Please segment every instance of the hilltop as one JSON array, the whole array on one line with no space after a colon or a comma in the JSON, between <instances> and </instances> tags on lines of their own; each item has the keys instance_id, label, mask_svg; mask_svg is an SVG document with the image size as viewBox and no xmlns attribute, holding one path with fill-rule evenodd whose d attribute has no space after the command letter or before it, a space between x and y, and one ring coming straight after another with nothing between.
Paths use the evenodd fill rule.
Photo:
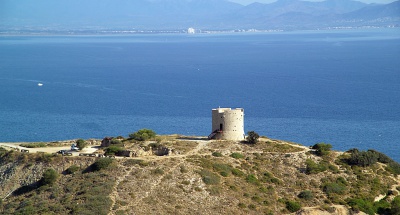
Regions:
<instances>
[{"instance_id":1,"label":"hilltop","mask_svg":"<svg viewBox=\"0 0 400 215\"><path fill-rule=\"evenodd\" d=\"M108 138L109 142L102 141L106 147L99 147L101 140L91 140L86 148L95 149L94 155L106 154L112 157L67 156L47 153L25 153L14 151L0 151L0 195L2 199L0 210L3 214L288 214L294 212L298 214L336 214L361 213L398 214L400 205L400 181L397 163L392 163L391 159L378 152L370 151L365 153L354 150L347 152L330 151L329 144L320 144L312 148L289 142L261 137L256 145L244 142L208 140L203 137L189 137L177 135L158 136L153 141L139 141L123 138ZM68 147L71 141L44 144L49 147ZM121 151L131 151L133 157L113 157ZM362 159L356 160L354 155L363 155L371 159L367 162L361 163ZM54 169L54 177L46 175L47 169ZM46 182L46 178L55 179Z\"/></svg>"}]
</instances>

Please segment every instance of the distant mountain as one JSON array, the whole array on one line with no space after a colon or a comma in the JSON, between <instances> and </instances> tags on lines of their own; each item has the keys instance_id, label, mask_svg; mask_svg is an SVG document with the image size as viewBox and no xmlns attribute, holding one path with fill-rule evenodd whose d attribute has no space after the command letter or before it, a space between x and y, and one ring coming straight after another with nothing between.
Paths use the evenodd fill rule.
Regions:
<instances>
[{"instance_id":1,"label":"distant mountain","mask_svg":"<svg viewBox=\"0 0 400 215\"><path fill-rule=\"evenodd\" d=\"M185 29L189 27L204 29L245 29L249 28L266 29L312 29L337 26L360 26L372 23L377 26L384 26L391 25L400 26L400 0L387 5L367 4L351 0L328 0L320 2L313 2L297 0L279 0L270 4L255 3L245 6L225 0L83 0L18 0L0 0L0 32L9 29L17 29L22 31L26 29L110 29Z\"/></svg>"},{"instance_id":2,"label":"distant mountain","mask_svg":"<svg viewBox=\"0 0 400 215\"><path fill-rule=\"evenodd\" d=\"M315 15L332 14L338 14L345 13L357 10L363 8L368 4L350 0L328 0L321 2L314 2L295 0L279 0L270 4L265 4L255 3L245 7L238 11L238 15L255 14L263 14L264 16L273 17L288 13L303 13Z\"/></svg>"},{"instance_id":3,"label":"distant mountain","mask_svg":"<svg viewBox=\"0 0 400 215\"><path fill-rule=\"evenodd\" d=\"M354 19L355 18L367 20L372 20L382 18L388 18L399 19L400 17L400 1L397 1L392 3L384 5L370 5L362 8L356 11L350 13L344 14L343 18L344 17L348 19L352 18Z\"/></svg>"},{"instance_id":4,"label":"distant mountain","mask_svg":"<svg viewBox=\"0 0 400 215\"><path fill-rule=\"evenodd\" d=\"M59 25L77 27L101 26L106 27L127 27L150 28L173 28L195 24L205 18L232 12L242 7L242 5L223 0L82 0L22 0L18 1L10 0L2 0L0 4L0 23L11 25L18 25L22 26L29 25L39 26L50 25Z\"/></svg>"}]
</instances>

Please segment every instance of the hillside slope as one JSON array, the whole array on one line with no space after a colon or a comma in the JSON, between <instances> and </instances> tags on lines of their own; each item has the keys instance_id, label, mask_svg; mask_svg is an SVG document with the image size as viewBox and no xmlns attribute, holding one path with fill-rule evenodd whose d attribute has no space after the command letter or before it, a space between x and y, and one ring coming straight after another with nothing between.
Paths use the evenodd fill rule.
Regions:
<instances>
[{"instance_id":1,"label":"hillside slope","mask_svg":"<svg viewBox=\"0 0 400 215\"><path fill-rule=\"evenodd\" d=\"M2 214L261 214L288 214L295 211L299 214L346 214L351 207L353 212L375 210L390 212L396 206L393 199L399 195L400 181L387 164L378 162L365 167L346 164L345 160L349 157L349 153L334 152L318 155L318 150L283 141L262 138L260 142L254 145L228 141L210 141L195 137L164 136L158 138L157 142L136 142L124 139L116 145L132 150L139 147L147 150L152 149L169 148L169 156L158 156L149 154L138 157L120 158L70 157L48 154L30 154L11 151L1 153L0 178L0 195L2 199L0 210ZM54 184L43 184L40 179L44 171L50 167L60 174ZM96 163L107 160L111 162L96 170ZM363 208L361 201L374 208ZM108 151L105 147L98 152ZM76 167L75 171L70 171L72 166Z\"/></svg>"}]
</instances>

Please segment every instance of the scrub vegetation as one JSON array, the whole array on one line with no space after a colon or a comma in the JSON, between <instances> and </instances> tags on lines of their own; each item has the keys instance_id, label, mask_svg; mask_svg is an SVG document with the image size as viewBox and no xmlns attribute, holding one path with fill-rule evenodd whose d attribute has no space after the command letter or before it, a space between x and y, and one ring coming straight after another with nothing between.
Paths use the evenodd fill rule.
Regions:
<instances>
[{"instance_id":1,"label":"scrub vegetation","mask_svg":"<svg viewBox=\"0 0 400 215\"><path fill-rule=\"evenodd\" d=\"M399 212L400 204L399 193L400 181L396 179L398 163L383 154L373 150L361 151L354 149L344 152L331 151L331 144L319 143L310 148L288 142L259 137L257 144L251 144L229 141L209 141L196 138L176 136L157 136L144 141L132 140L132 136L128 138L117 137L118 143L101 149L104 154L112 155L121 150L130 150L139 148L145 152L151 149L168 148L175 152L167 156L146 155L139 157L122 158L74 157L64 157L59 154L31 153L23 153L0 148L0 172L7 176L0 179L2 185L0 210L0 214L101 214L186 214L190 214L194 211L212 211L219 214L272 214L305 213L309 210L334 212L341 204L351 209L350 213L361 211L370 214L395 214Z\"/></svg>"}]
</instances>

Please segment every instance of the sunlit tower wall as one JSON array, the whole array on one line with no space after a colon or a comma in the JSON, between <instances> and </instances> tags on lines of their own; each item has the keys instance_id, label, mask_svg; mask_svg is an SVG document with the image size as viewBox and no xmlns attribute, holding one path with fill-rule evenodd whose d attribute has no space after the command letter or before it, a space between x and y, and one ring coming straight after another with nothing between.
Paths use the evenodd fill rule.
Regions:
<instances>
[{"instance_id":1,"label":"sunlit tower wall","mask_svg":"<svg viewBox=\"0 0 400 215\"><path fill-rule=\"evenodd\" d=\"M218 108L216 109L212 109L212 133L207 137L210 139L234 140L241 140L245 139L244 128L244 109L242 108L230 109L232 108Z\"/></svg>"}]
</instances>

